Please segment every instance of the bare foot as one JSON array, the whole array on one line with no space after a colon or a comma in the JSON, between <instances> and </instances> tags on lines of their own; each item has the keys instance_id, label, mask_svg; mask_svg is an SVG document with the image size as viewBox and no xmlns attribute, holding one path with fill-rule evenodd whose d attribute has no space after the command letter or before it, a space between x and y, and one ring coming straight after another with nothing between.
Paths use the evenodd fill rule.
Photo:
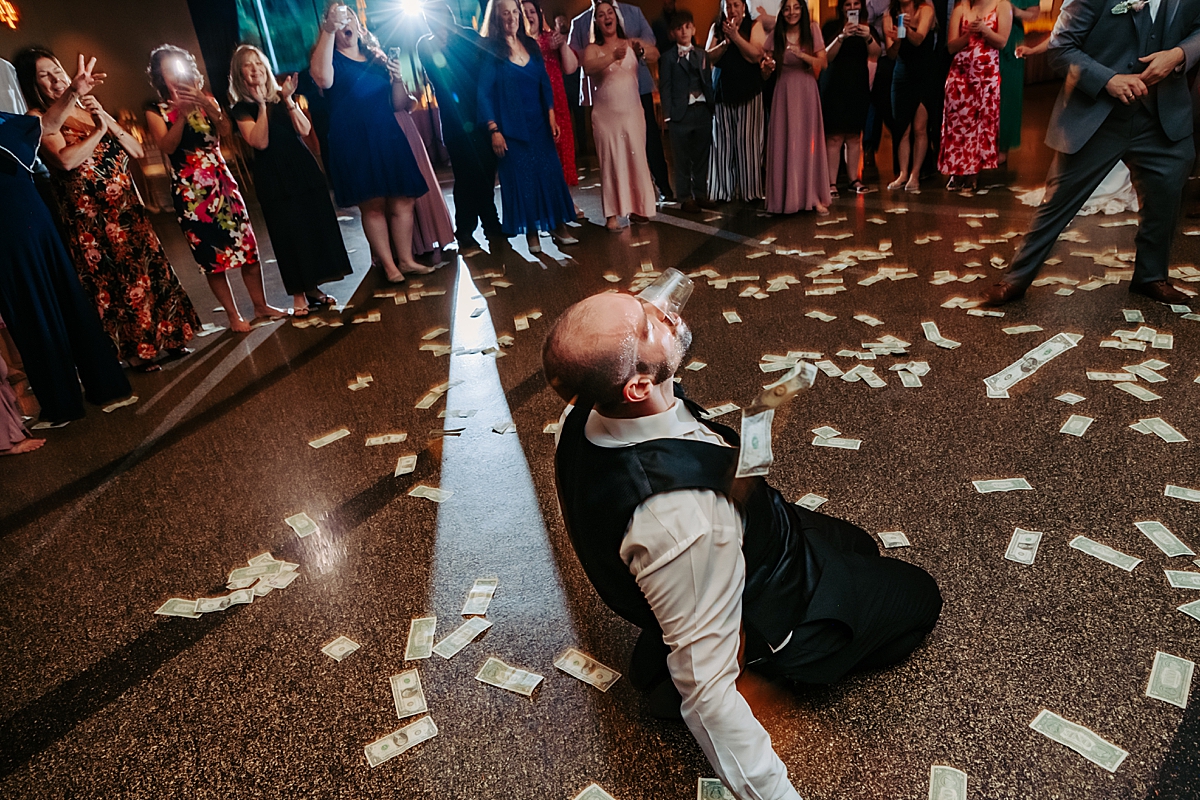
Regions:
<instances>
[{"instance_id":1,"label":"bare foot","mask_svg":"<svg viewBox=\"0 0 1200 800\"><path fill-rule=\"evenodd\" d=\"M249 323L240 317L230 318L230 330L236 333L248 333L251 329Z\"/></svg>"},{"instance_id":2,"label":"bare foot","mask_svg":"<svg viewBox=\"0 0 1200 800\"><path fill-rule=\"evenodd\" d=\"M908 179L908 175L905 173L901 173L895 180L888 184L887 188L890 190L898 190L904 187Z\"/></svg>"},{"instance_id":3,"label":"bare foot","mask_svg":"<svg viewBox=\"0 0 1200 800\"><path fill-rule=\"evenodd\" d=\"M828 207L819 203L815 203L815 210L818 215L824 216L829 214L829 210Z\"/></svg>"},{"instance_id":4,"label":"bare foot","mask_svg":"<svg viewBox=\"0 0 1200 800\"><path fill-rule=\"evenodd\" d=\"M905 184L904 188L906 192L913 193L920 193L919 180L918 176L912 176Z\"/></svg>"},{"instance_id":5,"label":"bare foot","mask_svg":"<svg viewBox=\"0 0 1200 800\"><path fill-rule=\"evenodd\" d=\"M254 313L256 318L260 318L265 317L273 319L280 319L287 316L288 312L285 310L273 307L268 305L261 308L255 308Z\"/></svg>"},{"instance_id":6,"label":"bare foot","mask_svg":"<svg viewBox=\"0 0 1200 800\"><path fill-rule=\"evenodd\" d=\"M415 261L408 263L403 263L399 265L401 274L429 274L435 271L435 267L423 265Z\"/></svg>"},{"instance_id":7,"label":"bare foot","mask_svg":"<svg viewBox=\"0 0 1200 800\"><path fill-rule=\"evenodd\" d=\"M611 232L620 232L622 228L620 224L619 219L615 216L611 216L607 218L605 228Z\"/></svg>"},{"instance_id":8,"label":"bare foot","mask_svg":"<svg viewBox=\"0 0 1200 800\"><path fill-rule=\"evenodd\" d=\"M0 456L17 455L31 452L38 449L44 445L46 441L45 439L26 438L6 450L0 450Z\"/></svg>"},{"instance_id":9,"label":"bare foot","mask_svg":"<svg viewBox=\"0 0 1200 800\"><path fill-rule=\"evenodd\" d=\"M303 306L299 304L295 305L292 311L292 316L295 318L299 318L308 316L310 312L306 302Z\"/></svg>"}]
</instances>

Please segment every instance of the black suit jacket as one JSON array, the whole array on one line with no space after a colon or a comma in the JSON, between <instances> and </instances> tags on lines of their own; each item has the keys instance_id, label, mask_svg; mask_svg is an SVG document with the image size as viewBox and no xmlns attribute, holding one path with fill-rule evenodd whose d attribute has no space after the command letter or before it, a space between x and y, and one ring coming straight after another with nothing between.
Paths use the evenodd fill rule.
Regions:
<instances>
[{"instance_id":1,"label":"black suit jacket","mask_svg":"<svg viewBox=\"0 0 1200 800\"><path fill-rule=\"evenodd\" d=\"M689 70L698 70L702 89L706 102L711 109L714 103L714 94L710 66L707 62L707 56L701 47L694 46L684 62L680 60L677 45L673 45L659 59L659 88L664 117L667 121L677 120L685 114L688 106L690 79Z\"/></svg>"},{"instance_id":2,"label":"black suit jacket","mask_svg":"<svg viewBox=\"0 0 1200 800\"><path fill-rule=\"evenodd\" d=\"M1141 40L1153 24L1149 7L1121 14L1111 13L1118 0L1074 0L1063 8L1052 34L1048 55L1049 64L1067 76L1049 123L1046 144L1053 149L1070 154L1082 148L1120 102L1106 91L1107 82L1116 74L1139 74L1146 66L1139 62ZM1200 59L1200 0L1162 0L1157 14L1167 16L1163 38L1157 50L1182 49L1185 55L1184 66L1157 84L1157 115L1169 140L1180 141L1193 133L1192 106L1185 75Z\"/></svg>"}]
</instances>

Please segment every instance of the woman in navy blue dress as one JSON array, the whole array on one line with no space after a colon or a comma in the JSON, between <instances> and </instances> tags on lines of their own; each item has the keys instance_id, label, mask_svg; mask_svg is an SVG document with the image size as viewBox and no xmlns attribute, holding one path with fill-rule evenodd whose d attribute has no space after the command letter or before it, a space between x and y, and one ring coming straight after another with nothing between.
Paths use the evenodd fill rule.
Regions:
<instances>
[{"instance_id":1,"label":"woman in navy blue dress","mask_svg":"<svg viewBox=\"0 0 1200 800\"><path fill-rule=\"evenodd\" d=\"M92 89L91 69L85 70L81 68L67 92L46 111L43 118L0 112L0 312L24 361L25 371L42 409L43 420L59 424L84 416L80 381L89 402L102 405L129 395L131 391L112 342L100 324L94 304L85 294L51 217L31 178L44 117L62 123L72 102Z\"/></svg>"},{"instance_id":2,"label":"woman in navy blue dress","mask_svg":"<svg viewBox=\"0 0 1200 800\"><path fill-rule=\"evenodd\" d=\"M310 62L310 75L325 94L330 110L328 164L338 207L359 206L363 228L375 258L383 267L390 283L403 282L405 273L427 273L433 270L414 261L412 250L414 199L439 188L427 186L406 137L393 112L404 107L409 95L402 82L394 82L384 57L358 19L346 5L334 4L326 12Z\"/></svg>"},{"instance_id":3,"label":"woman in navy blue dress","mask_svg":"<svg viewBox=\"0 0 1200 800\"><path fill-rule=\"evenodd\" d=\"M575 244L578 240L571 236L565 222L575 219L574 203L564 179L555 144L560 133L554 113L553 92L537 41L528 34L525 19L517 0L489 0L482 31L492 49L492 57L485 59L478 88L478 119L490 132L492 146L499 160L502 207L502 230L507 237L525 233L530 253L541 253L538 231L548 231L559 245Z\"/></svg>"}]
</instances>

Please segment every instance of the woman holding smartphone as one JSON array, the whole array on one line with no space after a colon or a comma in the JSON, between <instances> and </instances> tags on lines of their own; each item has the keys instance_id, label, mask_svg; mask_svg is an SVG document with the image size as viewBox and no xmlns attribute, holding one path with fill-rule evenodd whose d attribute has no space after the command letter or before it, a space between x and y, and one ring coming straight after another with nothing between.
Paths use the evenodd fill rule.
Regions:
<instances>
[{"instance_id":1,"label":"woman holding smartphone","mask_svg":"<svg viewBox=\"0 0 1200 800\"><path fill-rule=\"evenodd\" d=\"M357 17L347 6L336 2L327 8L310 61L310 75L329 101L330 121L328 136L330 177L338 207L358 206L364 232L390 283L403 283L405 273L427 274L434 269L417 263L413 257L414 200L437 188L426 183L407 139L396 120L395 112L406 107L409 92L388 70L385 57Z\"/></svg>"},{"instance_id":2,"label":"woman holding smartphone","mask_svg":"<svg viewBox=\"0 0 1200 800\"><path fill-rule=\"evenodd\" d=\"M877 58L883 50L865 20L866 11L862 0L839 0L836 17L823 27L828 67L820 76L822 110L824 119L831 197L839 197L836 180L844 148L850 188L857 194L867 193L868 189L861 179L861 142L870 103L870 60Z\"/></svg>"}]
</instances>

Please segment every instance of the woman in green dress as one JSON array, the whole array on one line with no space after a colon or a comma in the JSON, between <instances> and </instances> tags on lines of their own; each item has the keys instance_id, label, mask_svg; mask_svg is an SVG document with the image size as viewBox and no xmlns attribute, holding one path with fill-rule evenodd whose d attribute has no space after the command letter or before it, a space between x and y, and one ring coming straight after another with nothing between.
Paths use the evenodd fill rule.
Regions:
<instances>
[{"instance_id":1,"label":"woman in green dress","mask_svg":"<svg viewBox=\"0 0 1200 800\"><path fill-rule=\"evenodd\" d=\"M1000 54L1001 87L1000 120L998 139L999 163L1004 164L1007 159L1007 151L1019 147L1021 142L1021 135L1025 62L1015 55L1016 48L1024 42L1024 23L1034 22L1040 15L1039 0L1010 0L1013 16L1013 22L1009 39Z\"/></svg>"}]
</instances>

